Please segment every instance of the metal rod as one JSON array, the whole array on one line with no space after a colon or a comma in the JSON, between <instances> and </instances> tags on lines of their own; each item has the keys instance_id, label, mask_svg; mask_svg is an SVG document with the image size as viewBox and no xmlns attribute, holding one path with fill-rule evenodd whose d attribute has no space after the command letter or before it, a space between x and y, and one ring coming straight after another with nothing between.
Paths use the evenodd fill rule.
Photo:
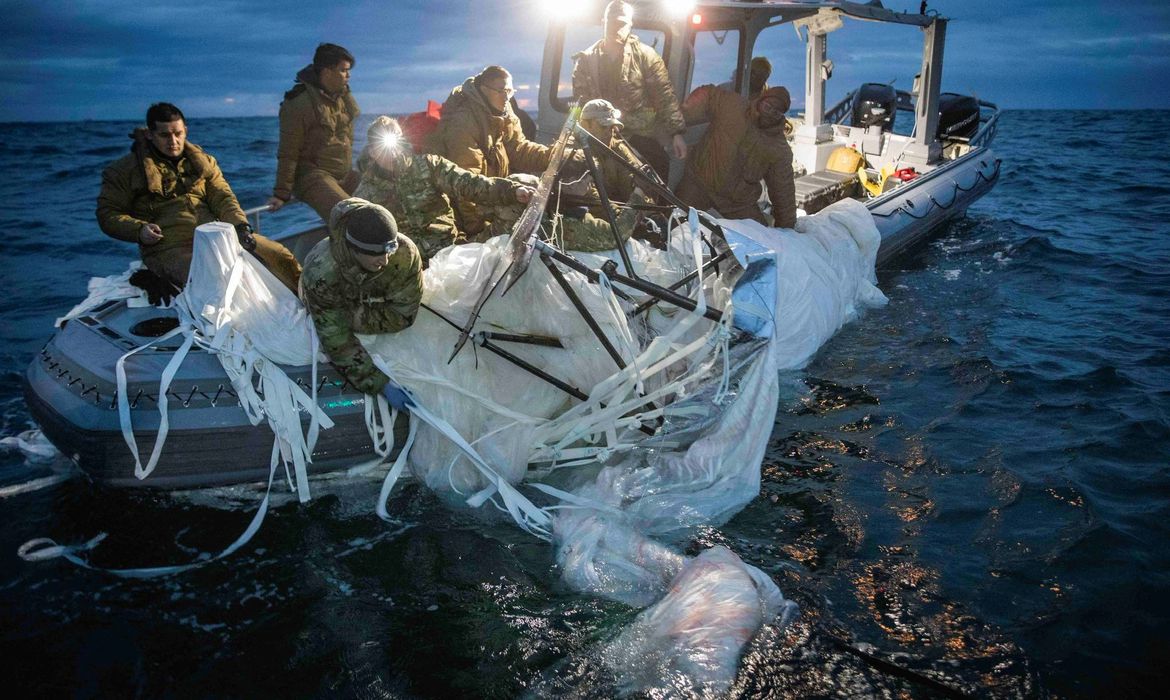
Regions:
<instances>
[{"instance_id":1,"label":"metal rod","mask_svg":"<svg viewBox=\"0 0 1170 700\"><path fill-rule=\"evenodd\" d=\"M621 238L613 205L609 198L603 175L594 156L592 144L586 140L583 144L584 156L600 199L606 218L610 224L612 234L615 240L617 250L627 274L633 277L638 277L635 271L624 242ZM579 133L588 133L578 124L576 128Z\"/></svg>"},{"instance_id":2,"label":"metal rod","mask_svg":"<svg viewBox=\"0 0 1170 700\"><path fill-rule=\"evenodd\" d=\"M542 252L541 259L578 312L611 357L621 370L626 368L626 364L621 356L605 334L603 330L584 305L563 274L550 257Z\"/></svg>"},{"instance_id":3,"label":"metal rod","mask_svg":"<svg viewBox=\"0 0 1170 700\"><path fill-rule=\"evenodd\" d=\"M582 401L587 401L589 396L577 388L563 381L533 365L493 343L485 337L480 336L479 345L492 352L498 356L576 398Z\"/></svg>"},{"instance_id":4,"label":"metal rod","mask_svg":"<svg viewBox=\"0 0 1170 700\"><path fill-rule=\"evenodd\" d=\"M563 345L559 339L554 337L486 331L480 333L486 339L557 348L563 349Z\"/></svg>"},{"instance_id":5,"label":"metal rod","mask_svg":"<svg viewBox=\"0 0 1170 700\"><path fill-rule=\"evenodd\" d=\"M626 277L615 272L608 277L613 281L620 283L656 298L662 301L690 311L697 311L697 303L689 298L680 295L658 285L641 280ZM598 277L597 273L575 259L542 241L537 240L534 244L543 257L548 256L572 269L585 275L592 281L596 282ZM709 308L704 312L704 317L716 322L721 322L723 315L721 311Z\"/></svg>"},{"instance_id":6,"label":"metal rod","mask_svg":"<svg viewBox=\"0 0 1170 700\"><path fill-rule=\"evenodd\" d=\"M690 273L666 288L671 291L674 291L695 279L700 271L697 270ZM640 304L631 312L630 316L636 316L644 312L661 300L656 298L652 298ZM705 278L705 273L709 266L715 266L731 254L731 250L725 250L714 258L703 264L702 269Z\"/></svg>"}]
</instances>

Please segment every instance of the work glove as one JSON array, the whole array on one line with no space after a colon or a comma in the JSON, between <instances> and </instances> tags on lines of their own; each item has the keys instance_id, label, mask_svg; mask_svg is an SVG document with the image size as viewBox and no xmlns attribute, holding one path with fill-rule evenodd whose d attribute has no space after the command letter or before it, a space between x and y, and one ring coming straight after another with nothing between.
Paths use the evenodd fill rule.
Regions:
<instances>
[{"instance_id":1,"label":"work glove","mask_svg":"<svg viewBox=\"0 0 1170 700\"><path fill-rule=\"evenodd\" d=\"M241 224L237 224L235 228L238 240L242 248L251 253L255 252L257 244L253 230L247 222Z\"/></svg>"},{"instance_id":2,"label":"work glove","mask_svg":"<svg viewBox=\"0 0 1170 700\"><path fill-rule=\"evenodd\" d=\"M392 381L389 381L382 390L382 394L390 405L399 410L404 411L416 405L416 404L408 390Z\"/></svg>"}]
</instances>

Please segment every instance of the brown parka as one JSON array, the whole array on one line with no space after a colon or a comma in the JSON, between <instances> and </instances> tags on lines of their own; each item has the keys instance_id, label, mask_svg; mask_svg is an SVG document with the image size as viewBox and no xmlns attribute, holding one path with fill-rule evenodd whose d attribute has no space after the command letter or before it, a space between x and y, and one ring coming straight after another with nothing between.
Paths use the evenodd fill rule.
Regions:
<instances>
[{"instance_id":1,"label":"brown parka","mask_svg":"<svg viewBox=\"0 0 1170 700\"><path fill-rule=\"evenodd\" d=\"M726 218L752 219L767 224L758 204L762 191L761 180L766 184L775 227L790 228L795 224L795 191L791 149L786 139L784 122L764 130L757 126L757 106L760 100L771 97L782 99L784 111L790 106L790 96L784 87L769 88L750 100L737 93L712 85L705 85L696 89L683 104L682 111L689 123L710 122L700 142L688 154L683 178L675 192L681 200L699 209L713 208Z\"/></svg>"},{"instance_id":2,"label":"brown parka","mask_svg":"<svg viewBox=\"0 0 1170 700\"><path fill-rule=\"evenodd\" d=\"M298 73L294 87L286 93L279 112L280 133L276 179L273 194L280 199L288 200L293 194L303 198L301 190L312 185L314 175L324 174L339 182L344 181L352 168L352 150L354 138L354 125L360 113L357 103L347 87L341 95L333 96L325 92L320 86L315 67L308 65Z\"/></svg>"},{"instance_id":3,"label":"brown parka","mask_svg":"<svg viewBox=\"0 0 1170 700\"><path fill-rule=\"evenodd\" d=\"M441 120L427 141L427 151L442 156L469 172L490 177L507 177L514 173L541 173L550 163L551 151L547 146L530 141L524 136L519 119L508 104L502 112L495 111L480 92L472 77L454 88L443 106ZM483 214L474 203L462 200L455 203L462 229L468 233L477 233L484 228Z\"/></svg>"},{"instance_id":4,"label":"brown parka","mask_svg":"<svg viewBox=\"0 0 1170 700\"><path fill-rule=\"evenodd\" d=\"M141 257L148 268L178 287L185 285L191 259L195 228L202 223L221 221L234 225L247 223L247 219L213 156L188 141L180 157L174 160L164 157L151 145L145 129L138 129L131 136L134 140L130 153L111 164L103 171L101 188L97 201L96 216L102 231L117 240L138 243L140 230L147 223L157 224L164 234L161 240L149 246L139 245ZM257 252L273 272L287 285L295 289L301 268L290 252L281 245L256 235Z\"/></svg>"},{"instance_id":5,"label":"brown parka","mask_svg":"<svg viewBox=\"0 0 1170 700\"><path fill-rule=\"evenodd\" d=\"M574 55L575 64L572 74L573 95L579 105L583 105L590 100L600 98L606 99L621 111L625 133L652 138L664 142L676 134L684 133L686 127L665 65L659 54L631 34L624 45L617 92L608 95L602 88L602 66L601 41Z\"/></svg>"}]
</instances>

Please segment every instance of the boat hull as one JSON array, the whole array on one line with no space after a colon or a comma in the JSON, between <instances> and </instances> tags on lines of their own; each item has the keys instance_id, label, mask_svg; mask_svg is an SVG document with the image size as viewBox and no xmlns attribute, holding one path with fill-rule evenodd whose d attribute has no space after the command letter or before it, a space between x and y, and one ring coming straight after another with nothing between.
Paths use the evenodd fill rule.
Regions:
<instances>
[{"instance_id":1,"label":"boat hull","mask_svg":"<svg viewBox=\"0 0 1170 700\"><path fill-rule=\"evenodd\" d=\"M49 440L93 480L113 487L182 489L266 480L273 450L273 433L266 424L252 426L217 359L195 348L186 358L167 395L169 429L156 470L145 479L136 479L134 458L124 439L118 412L115 365L122 354L152 339L127 332L145 320L174 316L171 311L156 308L132 309L123 302L113 302L69 322L49 340L24 375L24 394L31 413ZM364 416L366 399L327 365L318 366L318 402L336 425L320 432L308 473L322 473L351 466L374 455ZM150 456L160 424L158 381L176 346L164 345L137 353L126 361L129 406L134 438L144 463ZM313 377L310 367L283 367L291 379L310 392ZM405 440L406 420L401 418L395 428L397 445Z\"/></svg>"}]
</instances>

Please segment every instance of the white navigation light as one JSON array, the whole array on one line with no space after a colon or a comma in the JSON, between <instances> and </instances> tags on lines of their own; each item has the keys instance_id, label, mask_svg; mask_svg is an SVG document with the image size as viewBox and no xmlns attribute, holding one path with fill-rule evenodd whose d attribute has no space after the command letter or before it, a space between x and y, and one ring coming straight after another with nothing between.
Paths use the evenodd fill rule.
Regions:
<instances>
[{"instance_id":1,"label":"white navigation light","mask_svg":"<svg viewBox=\"0 0 1170 700\"><path fill-rule=\"evenodd\" d=\"M686 16L692 12L696 4L695 0L662 0L663 5L669 15L674 18L681 18Z\"/></svg>"},{"instance_id":2,"label":"white navigation light","mask_svg":"<svg viewBox=\"0 0 1170 700\"><path fill-rule=\"evenodd\" d=\"M580 19L586 16L592 10L596 10L594 3L587 0L537 0L543 14L553 21L567 21Z\"/></svg>"}]
</instances>

